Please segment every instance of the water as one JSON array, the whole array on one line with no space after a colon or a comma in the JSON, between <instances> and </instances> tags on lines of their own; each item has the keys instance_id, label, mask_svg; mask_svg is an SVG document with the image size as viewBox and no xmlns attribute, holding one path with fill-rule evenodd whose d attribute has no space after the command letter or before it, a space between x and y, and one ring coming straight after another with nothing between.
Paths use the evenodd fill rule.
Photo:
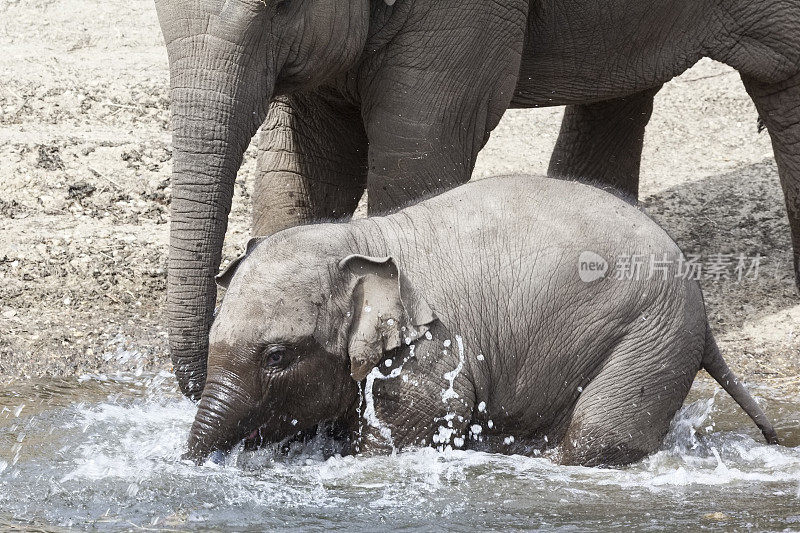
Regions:
<instances>
[{"instance_id":1,"label":"water","mask_svg":"<svg viewBox=\"0 0 800 533\"><path fill-rule=\"evenodd\" d=\"M678 414L662 450L637 464L618 470L558 466L546 459L467 452L439 452L429 449L376 458L343 457L323 459L320 443L307 443L282 456L271 449L233 453L224 465L195 466L180 460L195 407L176 392L171 376L162 375L19 383L0 393L0 528L52 531L65 529L196 530L334 529L379 530L402 527L406 530L553 529L592 531L626 527L658 531L666 527L774 530L800 530L800 447L800 398L770 398L768 410L787 446L767 447L748 419L725 394L708 385L696 386L683 410ZM767 389L754 391L761 396L775 396Z\"/></svg>"}]
</instances>

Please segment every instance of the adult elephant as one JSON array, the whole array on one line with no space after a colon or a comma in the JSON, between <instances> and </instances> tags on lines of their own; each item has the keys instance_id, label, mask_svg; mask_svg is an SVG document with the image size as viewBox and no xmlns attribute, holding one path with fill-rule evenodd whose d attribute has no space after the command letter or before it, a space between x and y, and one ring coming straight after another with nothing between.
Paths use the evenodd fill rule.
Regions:
<instances>
[{"instance_id":1,"label":"adult elephant","mask_svg":"<svg viewBox=\"0 0 800 533\"><path fill-rule=\"evenodd\" d=\"M643 134L658 87L706 55L737 68L772 137L789 213L797 274L800 233L800 3L741 0L617 0L609 2L538 0L459 1L449 0L155 0L171 63L174 167L168 290L170 348L179 384L185 395L198 398L204 386L209 327L217 294L213 278L218 270L236 174L251 138L263 123L255 198L260 205L253 232L261 236L316 219L348 217L366 187L371 213L392 209L412 200L468 181L478 152L508 107L569 105L549 170L555 175L592 177L636 195Z\"/></svg>"}]
</instances>

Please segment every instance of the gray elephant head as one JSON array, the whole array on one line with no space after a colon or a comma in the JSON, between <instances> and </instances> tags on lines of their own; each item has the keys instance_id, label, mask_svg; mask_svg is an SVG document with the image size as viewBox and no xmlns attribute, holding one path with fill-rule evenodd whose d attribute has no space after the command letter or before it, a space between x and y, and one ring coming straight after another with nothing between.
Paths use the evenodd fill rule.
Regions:
<instances>
[{"instance_id":1,"label":"gray elephant head","mask_svg":"<svg viewBox=\"0 0 800 533\"><path fill-rule=\"evenodd\" d=\"M216 295L213 279L219 266L235 178L249 142L265 118L270 100L278 93L313 87L352 67L366 42L370 12L370 0L155 0L170 60L174 159L173 164L170 248L168 275L168 314L170 349L178 382L184 394L197 399L205 384L208 336Z\"/></svg>"},{"instance_id":2,"label":"gray elephant head","mask_svg":"<svg viewBox=\"0 0 800 533\"><path fill-rule=\"evenodd\" d=\"M268 239L218 277L219 283L229 288L211 330L207 381L190 434L187 457L199 462L216 450L226 451L235 443L258 432L262 441L276 442L326 421L337 421L354 429L359 401L358 384L387 352L400 346L404 339L423 335L434 314L411 289L393 259L350 255L331 246L330 239L285 239L285 233L300 234L299 230L286 230ZM320 230L303 228L305 234L318 235Z\"/></svg>"}]
</instances>

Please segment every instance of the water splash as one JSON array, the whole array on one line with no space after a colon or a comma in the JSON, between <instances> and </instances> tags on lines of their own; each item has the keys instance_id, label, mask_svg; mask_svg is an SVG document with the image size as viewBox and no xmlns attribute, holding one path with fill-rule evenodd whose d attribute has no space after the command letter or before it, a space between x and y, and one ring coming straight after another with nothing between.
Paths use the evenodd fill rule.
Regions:
<instances>
[{"instance_id":1,"label":"water splash","mask_svg":"<svg viewBox=\"0 0 800 533\"><path fill-rule=\"evenodd\" d=\"M444 374L444 378L449 382L449 387L441 393L441 398L443 403L447 403L451 399L455 399L460 396L454 391L454 381L463 369L465 361L463 342L461 336L457 335L455 337L457 344L458 353L459 357L459 361L455 369ZM448 343L444 346L449 348L449 341L445 341Z\"/></svg>"},{"instance_id":2,"label":"water splash","mask_svg":"<svg viewBox=\"0 0 800 533\"><path fill-rule=\"evenodd\" d=\"M390 427L382 422L377 415L374 400L374 384L375 380L384 380L393 379L401 375L404 366L411 358L415 357L415 345L410 345L408 354L403 360L400 365L390 371L389 375L384 375L377 367L373 368L367 376L364 388L364 396L365 406L363 416L367 423L378 430L379 433L395 454L395 448L394 441ZM392 362L388 360L386 366L391 366Z\"/></svg>"},{"instance_id":3,"label":"water splash","mask_svg":"<svg viewBox=\"0 0 800 533\"><path fill-rule=\"evenodd\" d=\"M377 429L382 437L391 448L394 453L395 446L390 427L382 423L376 413L373 387L376 379L387 379L387 376L384 376L376 366L367 376L365 386L364 397L365 395L365 404L364 417L369 425Z\"/></svg>"},{"instance_id":4,"label":"water splash","mask_svg":"<svg viewBox=\"0 0 800 533\"><path fill-rule=\"evenodd\" d=\"M253 452L236 449L224 464L199 467L180 460L196 407L155 377L120 381L86 380L57 396L48 388L47 402L65 407L43 407L42 397L30 392L10 398L6 418L0 418L0 477L0 524L44 524L71 528L111 530L144 527L223 529L322 528L376 529L400 527L411 530L484 528L503 529L525 527L595 529L623 528L652 529L667 523L672 527L744 527L748 522L753 530L797 528L800 449L764 445L733 402L703 390L704 397L685 406L676 417L661 450L641 462L619 470L561 466L542 458L499 455L473 451L422 449L380 457L327 457L323 437L294 445L288 452L272 447ZM27 406L16 419L10 411L24 400ZM11 464L11 447L20 445L18 463Z\"/></svg>"}]
</instances>

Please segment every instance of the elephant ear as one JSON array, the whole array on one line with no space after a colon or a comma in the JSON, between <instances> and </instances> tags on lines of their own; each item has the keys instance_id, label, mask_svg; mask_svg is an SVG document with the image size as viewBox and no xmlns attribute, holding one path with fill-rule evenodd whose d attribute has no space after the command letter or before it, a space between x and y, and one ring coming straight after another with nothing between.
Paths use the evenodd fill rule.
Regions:
<instances>
[{"instance_id":1,"label":"elephant ear","mask_svg":"<svg viewBox=\"0 0 800 533\"><path fill-rule=\"evenodd\" d=\"M248 241L245 252L234 260L221 272L214 278L218 286L227 289L236 271L242 262L252 251L260 243L267 239L267 237L254 237Z\"/></svg>"},{"instance_id":2,"label":"elephant ear","mask_svg":"<svg viewBox=\"0 0 800 533\"><path fill-rule=\"evenodd\" d=\"M351 255L340 261L339 266L341 270L355 278L350 305L352 317L348 334L348 351L353 379L360 382L379 363L385 353L400 346L404 342L410 342L425 334L436 317L434 313L424 300L412 290L407 281L400 273L395 261L390 257L378 258L359 255Z\"/></svg>"}]
</instances>

